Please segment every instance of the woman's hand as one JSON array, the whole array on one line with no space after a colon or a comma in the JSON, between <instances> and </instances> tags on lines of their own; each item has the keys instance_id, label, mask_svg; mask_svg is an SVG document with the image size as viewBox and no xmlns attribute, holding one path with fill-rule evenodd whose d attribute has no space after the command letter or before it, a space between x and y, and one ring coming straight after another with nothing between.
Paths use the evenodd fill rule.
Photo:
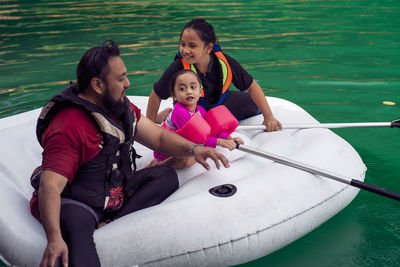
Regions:
<instances>
[{"instance_id":1,"label":"woman's hand","mask_svg":"<svg viewBox=\"0 0 400 267\"><path fill-rule=\"evenodd\" d=\"M156 117L156 121L155 122L160 124L165 121L165 120L169 114L172 110L172 108L167 108L158 113Z\"/></svg>"},{"instance_id":2,"label":"woman's hand","mask_svg":"<svg viewBox=\"0 0 400 267\"><path fill-rule=\"evenodd\" d=\"M275 131L282 130L282 126L280 122L272 115L265 117L264 118L263 125L267 126L266 127L266 131L270 132Z\"/></svg>"}]
</instances>

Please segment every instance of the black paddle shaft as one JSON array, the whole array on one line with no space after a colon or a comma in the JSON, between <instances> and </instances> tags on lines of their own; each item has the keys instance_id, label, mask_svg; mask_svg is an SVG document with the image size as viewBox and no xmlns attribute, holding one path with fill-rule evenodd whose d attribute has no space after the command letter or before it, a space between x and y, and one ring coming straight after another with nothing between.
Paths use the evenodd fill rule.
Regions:
<instances>
[{"instance_id":1,"label":"black paddle shaft","mask_svg":"<svg viewBox=\"0 0 400 267\"><path fill-rule=\"evenodd\" d=\"M392 128L397 127L395 128L400 128L400 119L398 120L396 120L391 122L391 126L390 127Z\"/></svg>"},{"instance_id":2,"label":"black paddle shaft","mask_svg":"<svg viewBox=\"0 0 400 267\"><path fill-rule=\"evenodd\" d=\"M350 183L350 185L354 186L361 189L371 192L394 199L400 201L400 194L387 190L383 188L377 187L373 185L367 184L363 182L356 180L352 179Z\"/></svg>"},{"instance_id":3,"label":"black paddle shaft","mask_svg":"<svg viewBox=\"0 0 400 267\"><path fill-rule=\"evenodd\" d=\"M353 179L350 179L341 175L329 172L307 164L299 162L280 156L261 150L236 143L236 149L255 155L272 160L276 162L308 172L317 175L334 180L371 192L390 198L396 200L400 201L400 194L381 188L371 185L365 183L361 181Z\"/></svg>"}]
</instances>

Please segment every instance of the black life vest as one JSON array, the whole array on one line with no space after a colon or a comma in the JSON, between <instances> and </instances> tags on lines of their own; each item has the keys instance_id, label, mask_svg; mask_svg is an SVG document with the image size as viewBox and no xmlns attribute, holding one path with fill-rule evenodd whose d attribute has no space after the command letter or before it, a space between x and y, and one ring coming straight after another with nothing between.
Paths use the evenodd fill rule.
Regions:
<instances>
[{"instance_id":1,"label":"black life vest","mask_svg":"<svg viewBox=\"0 0 400 267\"><path fill-rule=\"evenodd\" d=\"M123 189L126 179L131 178L136 169L135 160L138 156L134 150L133 145L137 121L134 111L130 110L129 102L126 102L125 110L121 118L121 125L112 119L102 110L97 106L78 97L77 83L69 86L53 97L43 108L39 117L37 124L36 132L39 143L41 144L43 134L54 117L61 109L67 106L76 106L86 111L97 125L103 138L101 145L101 150L95 158L82 165L75 174L72 182L67 185L62 193L62 197L74 199L95 208L99 208L109 211L113 211L118 210L122 206L124 198L124 193Z\"/></svg>"}]
</instances>

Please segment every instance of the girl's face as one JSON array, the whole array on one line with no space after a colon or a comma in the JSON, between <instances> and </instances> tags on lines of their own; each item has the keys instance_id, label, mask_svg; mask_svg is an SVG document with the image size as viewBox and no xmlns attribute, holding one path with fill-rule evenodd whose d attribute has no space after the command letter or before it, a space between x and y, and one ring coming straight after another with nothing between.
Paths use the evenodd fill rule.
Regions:
<instances>
[{"instance_id":1,"label":"girl's face","mask_svg":"<svg viewBox=\"0 0 400 267\"><path fill-rule=\"evenodd\" d=\"M194 112L196 110L197 102L199 99L202 90L199 82L195 74L191 72L185 72L177 77L175 83L174 88L173 99L183 105L190 110Z\"/></svg>"},{"instance_id":2,"label":"girl's face","mask_svg":"<svg viewBox=\"0 0 400 267\"><path fill-rule=\"evenodd\" d=\"M182 33L179 49L181 54L187 63L192 64L203 63L201 62L209 60L209 54L212 50L213 46L212 42L206 45L200 38L196 30L190 28L186 28Z\"/></svg>"}]
</instances>

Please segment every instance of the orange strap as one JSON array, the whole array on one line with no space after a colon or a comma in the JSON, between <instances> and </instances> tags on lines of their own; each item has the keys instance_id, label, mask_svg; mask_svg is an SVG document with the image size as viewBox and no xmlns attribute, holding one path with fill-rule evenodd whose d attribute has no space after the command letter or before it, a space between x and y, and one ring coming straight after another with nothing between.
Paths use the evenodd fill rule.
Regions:
<instances>
[{"instance_id":1,"label":"orange strap","mask_svg":"<svg viewBox=\"0 0 400 267\"><path fill-rule=\"evenodd\" d=\"M215 54L219 60L224 62L224 64L221 64L221 66L223 74L223 84L222 93L220 94L224 94L228 89L232 81L232 72L227 60L223 53L220 51L216 51ZM187 63L182 57L182 60L183 68L187 70L191 70L196 73L197 73L196 69L195 69L194 65ZM204 89L201 94L201 97L204 97Z\"/></svg>"}]
</instances>

